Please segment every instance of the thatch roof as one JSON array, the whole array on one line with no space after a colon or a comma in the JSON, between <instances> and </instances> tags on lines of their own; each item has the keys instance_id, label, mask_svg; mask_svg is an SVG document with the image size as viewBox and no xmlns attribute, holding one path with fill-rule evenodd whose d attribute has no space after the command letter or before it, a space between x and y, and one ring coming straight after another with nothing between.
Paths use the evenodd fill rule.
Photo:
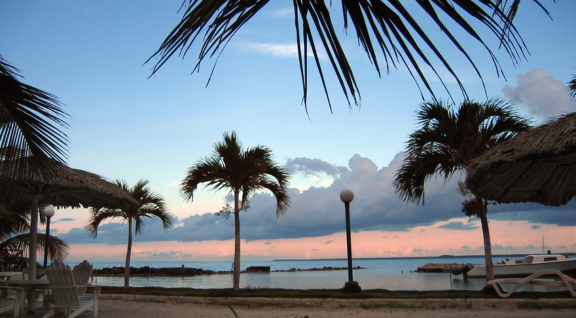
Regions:
<instances>
[{"instance_id":1,"label":"thatch roof","mask_svg":"<svg viewBox=\"0 0 576 318\"><path fill-rule=\"evenodd\" d=\"M33 174L26 178L20 178L16 175L2 170L4 163L0 161L0 199L4 202L21 206L28 203L30 195L41 194L40 203L49 204L60 207L100 207L119 208L128 205L138 203L129 194L114 184L107 181L98 175L78 169L73 169L54 161L58 169L54 176L46 178L39 174ZM14 166L15 170L18 166L31 164L29 158L18 159L18 165Z\"/></svg>"},{"instance_id":2,"label":"thatch roof","mask_svg":"<svg viewBox=\"0 0 576 318\"><path fill-rule=\"evenodd\" d=\"M473 193L486 199L497 201L501 203L535 202L551 206L560 206L565 204L576 195L576 113L570 113L515 137L491 149L469 163L466 184Z\"/></svg>"}]
</instances>

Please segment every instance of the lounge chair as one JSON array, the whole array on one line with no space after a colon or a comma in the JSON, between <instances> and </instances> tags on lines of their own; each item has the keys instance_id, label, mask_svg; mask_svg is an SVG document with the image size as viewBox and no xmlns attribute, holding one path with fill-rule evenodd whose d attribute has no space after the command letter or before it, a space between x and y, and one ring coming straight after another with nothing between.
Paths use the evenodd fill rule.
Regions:
<instances>
[{"instance_id":1,"label":"lounge chair","mask_svg":"<svg viewBox=\"0 0 576 318\"><path fill-rule=\"evenodd\" d=\"M548 270L541 270L525 278L518 278L496 279L487 282L494 287L499 296L504 297L508 297L522 286L526 284L533 284L542 285L550 287L567 287L572 296L576 298L576 293L573 288L573 285L576 285L576 279L570 277L555 269ZM551 279L535 279L544 275L558 275L562 279L558 281ZM506 292L501 288L500 284L517 284L513 288Z\"/></svg>"},{"instance_id":2,"label":"lounge chair","mask_svg":"<svg viewBox=\"0 0 576 318\"><path fill-rule=\"evenodd\" d=\"M0 298L0 313L6 312L13 309L13 317L18 318L19 316L20 309L22 306L24 298L24 289L16 287L10 287L0 286L0 289L5 290L15 290L15 298L13 299L4 298Z\"/></svg>"},{"instance_id":3,"label":"lounge chair","mask_svg":"<svg viewBox=\"0 0 576 318\"><path fill-rule=\"evenodd\" d=\"M42 317L47 318L53 316L58 309L65 309L68 318L72 318L87 310L92 310L95 318L98 314L98 298L100 291L100 286L94 285L90 285L94 290L94 296L79 296L79 289L83 290L88 286L84 285L76 285L73 274L69 267L67 268L60 260L56 260L48 267L47 274L52 294L52 301L55 306Z\"/></svg>"}]
</instances>

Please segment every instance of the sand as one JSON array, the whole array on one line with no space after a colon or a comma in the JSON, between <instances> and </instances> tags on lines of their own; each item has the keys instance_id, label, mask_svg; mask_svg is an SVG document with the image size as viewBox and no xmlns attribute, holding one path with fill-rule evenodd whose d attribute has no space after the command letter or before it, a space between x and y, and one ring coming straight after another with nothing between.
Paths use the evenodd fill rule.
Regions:
<instances>
[{"instance_id":1,"label":"sand","mask_svg":"<svg viewBox=\"0 0 576 318\"><path fill-rule=\"evenodd\" d=\"M312 308L296 307L290 308L263 306L258 308L238 306L232 306L239 318L273 318L301 318L305 317L316 318L329 317L333 318L354 317L399 317L413 318L424 317L452 317L456 318L467 317L491 318L536 317L541 318L572 317L576 315L575 310L556 310L552 309L540 310L494 310L488 309L478 310L456 309L391 309L385 308L371 309L349 308ZM99 317L104 318L120 317L153 318L163 318L168 317L172 318L209 317L226 317L235 318L236 316L228 306L187 303L157 302L127 301L122 300L100 299L99 304ZM42 317L42 310L39 303L36 315L27 315L23 313L20 317ZM92 312L85 312L78 317L92 317ZM12 312L0 314L0 317L12 317ZM53 317L65 317L61 313Z\"/></svg>"}]
</instances>

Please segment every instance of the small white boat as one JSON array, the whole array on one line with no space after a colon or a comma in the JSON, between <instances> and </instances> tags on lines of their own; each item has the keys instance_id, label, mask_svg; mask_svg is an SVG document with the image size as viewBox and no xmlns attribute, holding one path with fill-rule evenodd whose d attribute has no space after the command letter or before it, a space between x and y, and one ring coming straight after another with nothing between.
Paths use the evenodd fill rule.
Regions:
<instances>
[{"instance_id":1,"label":"small white boat","mask_svg":"<svg viewBox=\"0 0 576 318\"><path fill-rule=\"evenodd\" d=\"M565 256L556 254L545 254L543 255L529 255L521 260L509 259L497 263L493 265L495 277L526 277L538 271L548 269L556 269L566 274L576 272L576 259L567 259ZM485 265L472 265L470 270L464 273L465 276L472 278L486 277L486 269Z\"/></svg>"}]
</instances>

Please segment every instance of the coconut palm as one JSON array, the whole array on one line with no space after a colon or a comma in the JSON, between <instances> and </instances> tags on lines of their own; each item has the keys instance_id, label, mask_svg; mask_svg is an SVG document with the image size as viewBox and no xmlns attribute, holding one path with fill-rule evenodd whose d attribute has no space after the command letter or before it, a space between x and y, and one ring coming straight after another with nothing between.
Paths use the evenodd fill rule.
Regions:
<instances>
[{"instance_id":1,"label":"coconut palm","mask_svg":"<svg viewBox=\"0 0 576 318\"><path fill-rule=\"evenodd\" d=\"M21 82L18 69L11 65L0 56L0 159L6 162L6 168L17 162L12 160L22 157L32 157L35 164L23 167L4 169L0 172L7 172L16 173L20 176L36 175L39 171L44 174L52 172L55 168L54 160L60 163L65 163L67 143L67 136L56 126L69 127L62 118L68 116L60 107L61 105L57 97L47 92Z\"/></svg>"},{"instance_id":2,"label":"coconut palm","mask_svg":"<svg viewBox=\"0 0 576 318\"><path fill-rule=\"evenodd\" d=\"M435 175L439 175L447 179L459 171L466 173L468 162L484 152L491 147L516 135L530 128L528 121L517 114L510 105L499 99L490 99L483 103L468 101L463 102L457 110L440 101L424 102L417 113L418 129L410 135L406 149L406 156L401 167L395 174L394 187L403 200L424 204L425 194L424 188L426 181ZM490 238L487 217L487 201L480 197L475 197L464 202L462 210L469 216L476 215L481 220L487 271L486 281L494 279Z\"/></svg>"},{"instance_id":3,"label":"coconut palm","mask_svg":"<svg viewBox=\"0 0 576 318\"><path fill-rule=\"evenodd\" d=\"M4 204L0 204L0 253L2 260L0 263L0 268L13 265L9 262L20 258L12 252L16 251L25 251L29 248L30 235L29 231L30 227L29 220L30 213L18 213L14 212ZM68 245L60 239L50 234L50 239L48 249L50 259L63 258L68 251ZM45 244L46 234L38 234L38 250L43 251Z\"/></svg>"},{"instance_id":4,"label":"coconut palm","mask_svg":"<svg viewBox=\"0 0 576 318\"><path fill-rule=\"evenodd\" d=\"M341 0L344 28L348 28L350 22L362 47L379 74L381 70L377 52L380 47L388 72L390 67L404 64L418 85L417 78L433 94L425 73L425 68L430 68L443 83L438 71L424 51L430 50L430 57L438 59L440 63L457 81L466 98L466 94L463 85L441 51L450 52L456 49L471 63L481 80L482 76L461 42L474 39L484 46L493 62L497 75L503 71L493 52L477 32L481 30L493 35L499 44L511 58L514 64L525 58L525 46L520 35L513 24L521 0L506 1L498 0L464 0L460 1L442 0L423 0L406 7L402 1L362 0ZM181 8L184 12L182 19L147 62L158 56L158 60L153 69L152 74L159 70L176 52L183 58L197 40L203 42L194 71L199 70L200 64L207 57L219 56L236 33L270 1L264 0L233 1L229 0L184 0ZM333 25L331 11L323 0L293 0L297 44L303 90L303 101L306 106L308 81L308 50L310 50L319 73L330 108L330 102L318 51L324 49L349 104L351 95L356 105L360 96L352 68L340 43L337 31L342 29ZM421 26L425 21L416 14L419 6L422 15L437 25L440 33L446 36L454 47L439 47L434 44L430 35L435 28ZM458 39L456 34L461 31L468 35ZM533 1L548 13L538 0Z\"/></svg>"},{"instance_id":5,"label":"coconut palm","mask_svg":"<svg viewBox=\"0 0 576 318\"><path fill-rule=\"evenodd\" d=\"M223 134L224 141L215 143L213 155L200 160L191 167L181 186L181 192L186 201L192 201L194 192L200 184L204 183L213 190L228 189L234 197L235 239L233 286L234 290L239 290L240 264L240 210L247 208L250 197L258 190L269 190L275 197L277 202L276 211L277 217L285 213L289 205L289 198L287 191L289 175L283 168L275 163L272 158L272 152L269 148L262 146L244 149L239 141L235 132Z\"/></svg>"},{"instance_id":6,"label":"coconut palm","mask_svg":"<svg viewBox=\"0 0 576 318\"><path fill-rule=\"evenodd\" d=\"M573 79L569 82L568 83L569 93L572 99L576 100L576 75L573 75Z\"/></svg>"},{"instance_id":7,"label":"coconut palm","mask_svg":"<svg viewBox=\"0 0 576 318\"><path fill-rule=\"evenodd\" d=\"M165 200L160 195L153 192L147 187L149 180L140 180L131 188L126 181L116 179L115 184L131 195L134 199L138 201L138 206L128 206L121 209L99 208L92 208L91 213L91 218L85 229L92 238L96 238L99 225L106 220L118 218L128 223L128 240L125 267L125 274L124 287L129 287L130 266L133 226L135 235L141 235L145 226L144 221L148 218L157 218L161 220L164 230L170 229L174 218L167 210Z\"/></svg>"}]
</instances>

